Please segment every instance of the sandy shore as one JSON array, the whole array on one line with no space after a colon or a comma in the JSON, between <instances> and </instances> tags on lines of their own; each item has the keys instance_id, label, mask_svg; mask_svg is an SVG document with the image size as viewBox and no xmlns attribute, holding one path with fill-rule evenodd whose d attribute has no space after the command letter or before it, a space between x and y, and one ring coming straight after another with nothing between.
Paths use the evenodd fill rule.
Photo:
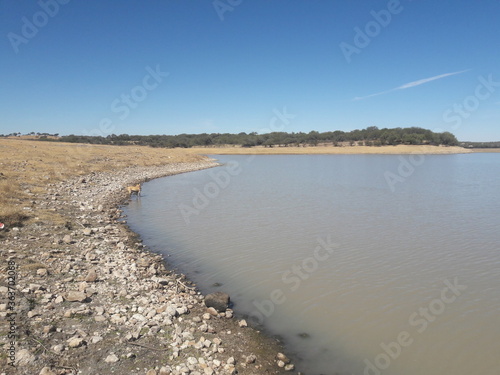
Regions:
<instances>
[{"instance_id":1,"label":"sandy shore","mask_svg":"<svg viewBox=\"0 0 500 375\"><path fill-rule=\"evenodd\" d=\"M471 153L471 150L461 147L448 147L424 145L398 145L396 146L384 146L380 147L368 146L350 146L338 147L328 146L306 147L272 147L274 148L260 147L245 148L241 147L220 147L192 148L186 150L190 153L203 154L261 154L267 155L278 154L448 154Z\"/></svg>"},{"instance_id":2,"label":"sandy shore","mask_svg":"<svg viewBox=\"0 0 500 375\"><path fill-rule=\"evenodd\" d=\"M472 152L477 153L500 153L500 148L474 148L476 149L471 149Z\"/></svg>"},{"instance_id":3,"label":"sandy shore","mask_svg":"<svg viewBox=\"0 0 500 375\"><path fill-rule=\"evenodd\" d=\"M293 373L293 366L286 357L279 342L249 327L229 309L219 312L205 307L205 298L188 279L168 268L161 256L151 253L120 219L121 212L118 205L128 199L124 186L164 176L216 166L212 160L198 158L190 162L176 162L165 165L119 168L69 177L61 166L61 182L50 179L42 184L27 184L15 179L37 172L29 170L29 161L5 160L12 169L2 169L2 175L9 183L2 188L8 193L7 186L21 186L23 199L10 198L9 204L20 207L28 218L19 223L10 224L0 231L0 265L3 276L0 280L0 366L2 374L50 375L75 374L144 374L148 375L275 374ZM53 149L64 146L35 144L37 150L31 149L34 143L16 143L16 147L29 147L28 151L20 149L18 155L31 150L31 158L44 163L54 159ZM124 152L124 148L99 148L99 158L104 159L117 152ZM92 152L88 154L77 154L80 159L96 157ZM73 166L71 153L64 162Z\"/></svg>"}]
</instances>

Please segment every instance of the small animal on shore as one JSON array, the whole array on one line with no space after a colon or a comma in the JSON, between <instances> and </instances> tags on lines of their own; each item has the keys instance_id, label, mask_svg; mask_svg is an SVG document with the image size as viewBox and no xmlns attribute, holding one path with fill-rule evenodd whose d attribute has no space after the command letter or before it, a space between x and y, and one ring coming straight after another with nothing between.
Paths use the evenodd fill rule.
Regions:
<instances>
[{"instance_id":1,"label":"small animal on shore","mask_svg":"<svg viewBox=\"0 0 500 375\"><path fill-rule=\"evenodd\" d=\"M140 198L141 189L141 185L139 184L136 185L127 187L127 190L130 196L132 196L132 194L136 194L138 198L139 196Z\"/></svg>"}]
</instances>

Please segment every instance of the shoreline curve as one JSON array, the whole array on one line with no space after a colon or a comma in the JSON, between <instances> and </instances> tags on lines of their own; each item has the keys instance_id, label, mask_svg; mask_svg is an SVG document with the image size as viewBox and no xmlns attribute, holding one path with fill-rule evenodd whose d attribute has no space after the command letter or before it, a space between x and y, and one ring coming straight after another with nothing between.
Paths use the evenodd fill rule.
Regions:
<instances>
[{"instance_id":1,"label":"shoreline curve","mask_svg":"<svg viewBox=\"0 0 500 375\"><path fill-rule=\"evenodd\" d=\"M15 368L8 369L7 363L1 363L7 374L47 374L66 369L68 374L122 373L133 374L183 374L187 368L190 372L249 375L254 373L285 374L293 373L279 366L276 356L283 351L283 345L275 339L246 325L233 316L233 312L214 314L204 306L204 297L186 277L167 268L162 256L147 249L136 234L121 219L121 206L128 198L124 187L129 185L171 175L214 167L220 165L207 157L204 161L148 167L134 167L108 172L99 172L72 178L50 186L46 193L34 198L34 202L45 209L59 212L67 219L66 224L60 226L40 221L9 229L3 233L5 247L11 250L0 257L18 265L18 290L16 296L19 306L18 317L20 329Z\"/></svg>"}]
</instances>

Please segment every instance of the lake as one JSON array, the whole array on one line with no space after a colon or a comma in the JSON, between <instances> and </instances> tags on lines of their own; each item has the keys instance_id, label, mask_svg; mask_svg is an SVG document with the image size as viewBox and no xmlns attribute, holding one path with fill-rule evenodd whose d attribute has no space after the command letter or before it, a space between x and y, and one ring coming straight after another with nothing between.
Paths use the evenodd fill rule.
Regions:
<instances>
[{"instance_id":1,"label":"lake","mask_svg":"<svg viewBox=\"0 0 500 375\"><path fill-rule=\"evenodd\" d=\"M500 153L447 155L306 155L212 156L224 164L220 167L158 179L144 184L142 199L131 200L125 210L130 228L140 234L146 246L167 256L169 263L195 281L204 293L221 290L230 294L236 312L284 339L290 352L297 355L296 367L307 374L468 375L499 375L500 364Z\"/></svg>"}]
</instances>

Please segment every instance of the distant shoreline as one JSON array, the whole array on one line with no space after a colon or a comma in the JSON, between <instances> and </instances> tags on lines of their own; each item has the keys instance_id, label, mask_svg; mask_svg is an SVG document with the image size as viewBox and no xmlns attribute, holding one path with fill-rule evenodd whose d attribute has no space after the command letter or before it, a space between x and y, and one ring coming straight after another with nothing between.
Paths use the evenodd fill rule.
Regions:
<instances>
[{"instance_id":1,"label":"distant shoreline","mask_svg":"<svg viewBox=\"0 0 500 375\"><path fill-rule=\"evenodd\" d=\"M500 153L500 148L475 148L470 150L473 152L476 153Z\"/></svg>"},{"instance_id":2,"label":"distant shoreline","mask_svg":"<svg viewBox=\"0 0 500 375\"><path fill-rule=\"evenodd\" d=\"M278 154L377 154L390 154L394 155L403 154L456 154L478 152L487 152L485 151L477 151L456 146L442 146L420 145L397 145L395 146L345 146L341 147L327 146L295 147L253 147L249 148L237 147L195 147L187 149L185 151L201 154L240 154L244 155L253 154L271 155Z\"/></svg>"}]
</instances>

